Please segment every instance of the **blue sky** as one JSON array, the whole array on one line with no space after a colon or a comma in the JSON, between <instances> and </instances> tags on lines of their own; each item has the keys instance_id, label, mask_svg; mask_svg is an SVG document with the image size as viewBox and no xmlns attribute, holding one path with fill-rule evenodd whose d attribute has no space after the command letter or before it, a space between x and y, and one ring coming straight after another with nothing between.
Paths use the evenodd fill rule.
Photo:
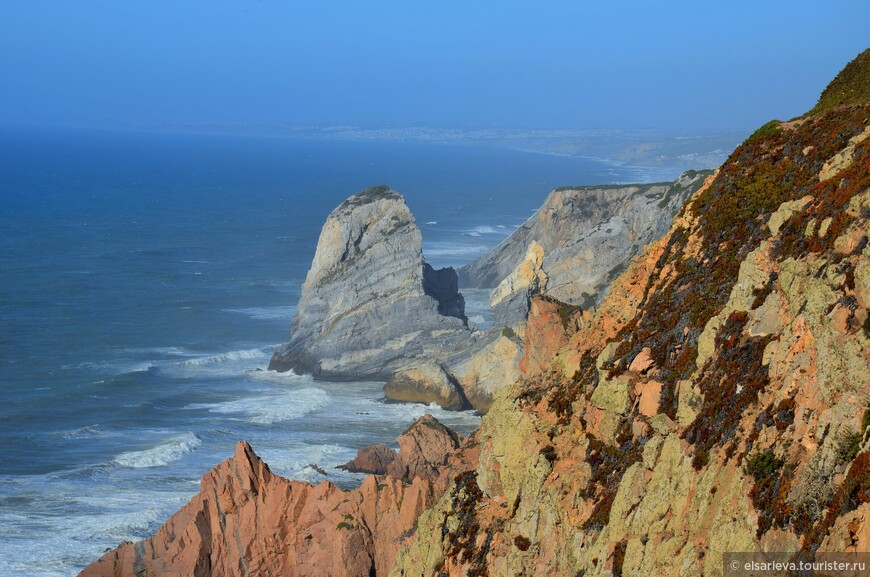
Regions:
<instances>
[{"instance_id":1,"label":"blue sky","mask_svg":"<svg viewBox=\"0 0 870 577\"><path fill-rule=\"evenodd\" d=\"M0 6L0 123L19 124L157 127L180 123L347 124L398 127L406 126L532 128L671 128L680 130L747 129L774 117L789 118L810 108L825 85L842 66L870 44L870 1L733 1L728 2L580 1L435 1L146 0L4 0Z\"/></svg>"}]
</instances>

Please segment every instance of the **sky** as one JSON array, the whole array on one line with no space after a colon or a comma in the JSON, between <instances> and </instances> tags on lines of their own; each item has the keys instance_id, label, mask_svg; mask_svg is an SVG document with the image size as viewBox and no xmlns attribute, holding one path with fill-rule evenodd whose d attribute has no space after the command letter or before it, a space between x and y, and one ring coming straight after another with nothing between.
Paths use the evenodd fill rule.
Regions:
<instances>
[{"instance_id":1,"label":"sky","mask_svg":"<svg viewBox=\"0 0 870 577\"><path fill-rule=\"evenodd\" d=\"M812 107L822 89L847 62L870 45L870 3L865 0L714 2L655 1L369 0L364 1L238 0L2 0L0 7L0 124L158 128L176 125L351 125L371 127L427 126L456 128L733 130L755 127L770 119L795 117Z\"/></svg>"}]
</instances>

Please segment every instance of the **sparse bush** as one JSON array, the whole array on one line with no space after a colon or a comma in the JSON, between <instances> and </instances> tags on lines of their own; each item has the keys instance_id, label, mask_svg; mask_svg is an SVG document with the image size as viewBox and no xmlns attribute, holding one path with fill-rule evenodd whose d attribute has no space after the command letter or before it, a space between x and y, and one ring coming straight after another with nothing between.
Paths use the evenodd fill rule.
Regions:
<instances>
[{"instance_id":1,"label":"sparse bush","mask_svg":"<svg viewBox=\"0 0 870 577\"><path fill-rule=\"evenodd\" d=\"M527 551L531 544L529 539L521 535L516 535L514 538L514 543L517 548L521 551Z\"/></svg>"},{"instance_id":2,"label":"sparse bush","mask_svg":"<svg viewBox=\"0 0 870 577\"><path fill-rule=\"evenodd\" d=\"M849 463L855 458L860 450L863 434L861 433L845 431L838 436L837 455L840 461L844 463Z\"/></svg>"},{"instance_id":3,"label":"sparse bush","mask_svg":"<svg viewBox=\"0 0 870 577\"><path fill-rule=\"evenodd\" d=\"M782 130L781 125L781 121L774 119L761 126L745 141L745 144L771 137L779 135Z\"/></svg>"}]
</instances>

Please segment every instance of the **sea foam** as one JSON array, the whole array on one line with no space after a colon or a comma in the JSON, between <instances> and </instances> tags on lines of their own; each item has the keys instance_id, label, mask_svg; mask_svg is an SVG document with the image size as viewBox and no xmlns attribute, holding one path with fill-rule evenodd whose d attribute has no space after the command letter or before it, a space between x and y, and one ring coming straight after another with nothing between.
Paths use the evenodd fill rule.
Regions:
<instances>
[{"instance_id":1,"label":"sea foam","mask_svg":"<svg viewBox=\"0 0 870 577\"><path fill-rule=\"evenodd\" d=\"M276 306L272 307L258 307L242 308L224 309L225 312L235 313L247 315L253 320L257 320L290 321L296 313L296 306Z\"/></svg>"},{"instance_id":2,"label":"sea foam","mask_svg":"<svg viewBox=\"0 0 870 577\"><path fill-rule=\"evenodd\" d=\"M495 227L487 225L480 225L473 228L462 233L463 234L469 236L477 237L483 235L504 234L504 230L498 230L506 228L502 225Z\"/></svg>"},{"instance_id":3,"label":"sea foam","mask_svg":"<svg viewBox=\"0 0 870 577\"><path fill-rule=\"evenodd\" d=\"M234 351L186 360L179 364L186 366L191 366L200 367L230 362L254 360L258 360L269 357L270 353L261 348L250 349Z\"/></svg>"}]
</instances>

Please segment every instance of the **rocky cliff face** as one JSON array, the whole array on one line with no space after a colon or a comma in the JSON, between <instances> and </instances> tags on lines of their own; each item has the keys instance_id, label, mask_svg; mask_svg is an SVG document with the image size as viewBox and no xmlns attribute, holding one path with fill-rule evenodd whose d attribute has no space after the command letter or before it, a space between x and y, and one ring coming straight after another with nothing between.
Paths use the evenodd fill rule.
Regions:
<instances>
[{"instance_id":1,"label":"rocky cliff face","mask_svg":"<svg viewBox=\"0 0 870 577\"><path fill-rule=\"evenodd\" d=\"M870 104L833 107L787 123L772 122L747 140L690 200L664 238L648 247L617 280L592 318L577 318L573 336L554 328L560 313L539 305L527 328L526 379L499 395L479 430L479 465L457 473L438 505L420 518L414 540L400 553L391 575L632 575L721 576L724 551L865 551L870 519L870 319L868 310L870 201Z\"/></svg>"},{"instance_id":2,"label":"rocky cliff face","mask_svg":"<svg viewBox=\"0 0 870 577\"><path fill-rule=\"evenodd\" d=\"M498 286L528 258L527 253L533 243L540 247L542 255L539 267L548 277L546 288L548 294L564 302L588 307L600 300L610 282L624 270L633 256L639 253L644 245L659 238L667 231L674 216L689 196L698 189L709 172L689 171L672 183L559 188L551 192L540 209L510 236L493 250L458 271L463 286L482 287L498 287L493 299L497 302L505 298L510 287Z\"/></svg>"},{"instance_id":3,"label":"rocky cliff face","mask_svg":"<svg viewBox=\"0 0 870 577\"><path fill-rule=\"evenodd\" d=\"M323 227L312 264L305 281L292 326L290 343L276 351L268 368L280 371L292 370L332 379L387 378L415 357L446 359L463 348L460 344L469 337L462 296L458 292L456 273L451 269L434 270L423 261L420 231L402 196L386 187L373 187L349 198L331 213Z\"/></svg>"},{"instance_id":4,"label":"rocky cliff face","mask_svg":"<svg viewBox=\"0 0 870 577\"><path fill-rule=\"evenodd\" d=\"M477 433L450 456L432 485L370 477L358 491L337 495L328 483L295 492L296 484L277 479L241 445L236 457L205 477L202 492L152 539L108 553L84 575L181 574L358 574L436 576L721 576L724 551L867 552L870 526L870 137L870 99L844 101L836 90L837 103L822 100L812 113L786 123L770 122L743 143L685 204L666 236L646 248L612 286L595 313L564 308L564 304L535 298L525 336L524 379L500 392ZM845 69L846 84L870 77L864 56L863 70ZM414 523L410 518L436 500Z\"/></svg>"}]
</instances>

